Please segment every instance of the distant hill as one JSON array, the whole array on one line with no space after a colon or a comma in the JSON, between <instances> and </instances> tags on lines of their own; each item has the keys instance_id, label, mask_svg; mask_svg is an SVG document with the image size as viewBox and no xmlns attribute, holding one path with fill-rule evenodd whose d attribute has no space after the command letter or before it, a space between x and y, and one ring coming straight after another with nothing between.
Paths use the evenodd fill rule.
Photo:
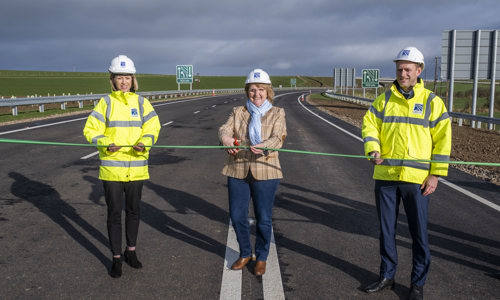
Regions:
<instances>
[{"instance_id":1,"label":"distant hill","mask_svg":"<svg viewBox=\"0 0 500 300\"><path fill-rule=\"evenodd\" d=\"M26 71L0 70L0 96L7 98L13 96L20 97L37 95L38 96L70 94L97 94L110 92L109 77L109 73L81 72ZM193 89L208 89L241 88L244 86L245 76L201 76L195 78L195 82L193 82ZM154 91L177 90L178 88L175 75L137 74L140 91ZM274 87L290 87L290 79L295 78L297 87L325 87L332 86L332 77L294 76L270 76ZM186 90L190 88L189 84L181 84L181 90Z\"/></svg>"}]
</instances>

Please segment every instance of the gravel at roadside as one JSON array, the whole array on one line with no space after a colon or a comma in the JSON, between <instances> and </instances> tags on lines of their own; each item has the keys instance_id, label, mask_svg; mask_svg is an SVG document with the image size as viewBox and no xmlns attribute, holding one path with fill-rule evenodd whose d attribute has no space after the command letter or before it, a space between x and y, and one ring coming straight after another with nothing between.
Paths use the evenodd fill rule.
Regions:
<instances>
[{"instance_id":1,"label":"gravel at roadside","mask_svg":"<svg viewBox=\"0 0 500 300\"><path fill-rule=\"evenodd\" d=\"M459 126L453 123L452 130L452 145L451 160L458 161L483 162L500 163L500 133L493 131L476 129L466 126ZM354 126L361 128L363 117L367 110L367 106L331 99L311 99L311 97L307 97L307 102L315 106L321 110ZM489 167L472 165L452 164L450 166L487 181L500 186L500 167Z\"/></svg>"}]
</instances>

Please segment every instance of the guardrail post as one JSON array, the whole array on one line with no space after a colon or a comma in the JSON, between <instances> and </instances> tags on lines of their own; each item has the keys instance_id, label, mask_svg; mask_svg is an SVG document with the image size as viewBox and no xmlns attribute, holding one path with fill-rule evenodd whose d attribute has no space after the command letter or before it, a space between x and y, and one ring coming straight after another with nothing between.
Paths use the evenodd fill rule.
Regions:
<instances>
[{"instance_id":1,"label":"guardrail post","mask_svg":"<svg viewBox=\"0 0 500 300\"><path fill-rule=\"evenodd\" d=\"M83 105L83 101L78 101L79 107L80 109L83 108L84 104Z\"/></svg>"},{"instance_id":2,"label":"guardrail post","mask_svg":"<svg viewBox=\"0 0 500 300\"><path fill-rule=\"evenodd\" d=\"M62 102L61 105L61 110L66 110L66 102Z\"/></svg>"},{"instance_id":3,"label":"guardrail post","mask_svg":"<svg viewBox=\"0 0 500 300\"><path fill-rule=\"evenodd\" d=\"M44 112L44 104L39 104L39 112L42 112L40 113Z\"/></svg>"},{"instance_id":4,"label":"guardrail post","mask_svg":"<svg viewBox=\"0 0 500 300\"><path fill-rule=\"evenodd\" d=\"M13 106L12 109L12 114L13 116L17 116L18 114L18 107L17 106Z\"/></svg>"}]
</instances>

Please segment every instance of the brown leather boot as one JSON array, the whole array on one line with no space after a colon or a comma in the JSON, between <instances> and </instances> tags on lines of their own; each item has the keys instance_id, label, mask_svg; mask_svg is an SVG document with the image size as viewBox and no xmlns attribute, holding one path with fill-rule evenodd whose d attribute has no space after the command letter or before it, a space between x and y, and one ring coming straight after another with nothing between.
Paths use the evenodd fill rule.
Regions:
<instances>
[{"instance_id":1,"label":"brown leather boot","mask_svg":"<svg viewBox=\"0 0 500 300\"><path fill-rule=\"evenodd\" d=\"M265 273L266 269L266 261L257 261L255 266L254 271L255 276L261 276Z\"/></svg>"},{"instance_id":2,"label":"brown leather boot","mask_svg":"<svg viewBox=\"0 0 500 300\"><path fill-rule=\"evenodd\" d=\"M244 269L242 268L250 261L251 257L252 256L245 258L239 258L236 262L235 261L231 267L232 270L239 270Z\"/></svg>"}]
</instances>

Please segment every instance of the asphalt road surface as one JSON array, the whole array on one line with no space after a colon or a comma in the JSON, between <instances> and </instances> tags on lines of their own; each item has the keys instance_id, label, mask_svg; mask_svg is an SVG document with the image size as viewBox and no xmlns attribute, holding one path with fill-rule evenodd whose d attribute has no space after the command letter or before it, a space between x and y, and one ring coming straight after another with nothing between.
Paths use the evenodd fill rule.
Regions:
<instances>
[{"instance_id":1,"label":"asphalt road surface","mask_svg":"<svg viewBox=\"0 0 500 300\"><path fill-rule=\"evenodd\" d=\"M0 188L0 298L5 299L352 299L405 299L409 289L411 266L411 244L404 211L400 209L397 240L400 261L394 290L372 295L365 294L361 288L378 278L378 228L373 195L372 165L364 159L289 153L280 153L284 176L276 196L273 221L274 237L266 274L261 278L255 278L251 264L241 272L226 269L238 257L238 247L229 221L226 179L221 173L226 153L218 149L191 149L153 148L149 162L151 179L145 182L137 251L144 267L138 271L124 264L122 278L114 279L108 275L111 259L106 230L106 209L101 182L97 179L99 161L94 147L17 144L0 143ZM427 299L499 299L500 281L489 274L500 270L500 188L452 169L446 181L442 181L430 199L429 236L433 261L425 289ZM154 103L163 126L157 145L179 145L202 146L218 145L217 130L225 121L233 106L245 104L244 94L233 94ZM329 153L363 155L359 129L317 111L300 100L301 91L279 93L275 105L285 108L289 135L283 148ZM0 138L86 144L82 134L86 115L68 117L0 127Z\"/></svg>"}]
</instances>

